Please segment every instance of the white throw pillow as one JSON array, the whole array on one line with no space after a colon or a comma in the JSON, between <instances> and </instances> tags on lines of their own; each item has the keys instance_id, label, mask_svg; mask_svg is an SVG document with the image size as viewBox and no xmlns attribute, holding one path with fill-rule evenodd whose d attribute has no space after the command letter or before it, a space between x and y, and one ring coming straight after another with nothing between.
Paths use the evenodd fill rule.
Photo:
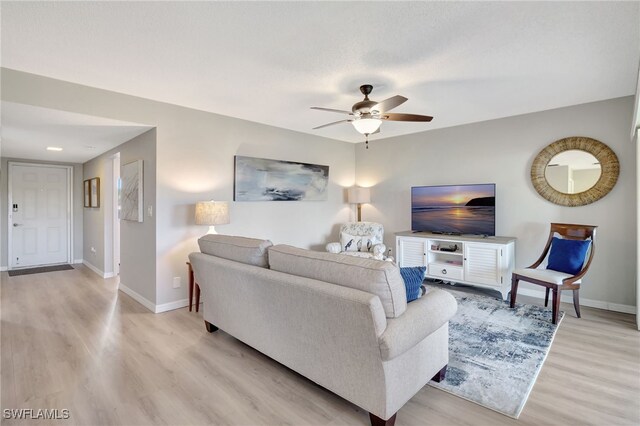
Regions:
<instances>
[{"instance_id":1,"label":"white throw pillow","mask_svg":"<svg viewBox=\"0 0 640 426\"><path fill-rule=\"evenodd\" d=\"M342 251L361 252L372 252L373 248L373 235L368 235L356 236L344 233L341 233L341 245Z\"/></svg>"}]
</instances>

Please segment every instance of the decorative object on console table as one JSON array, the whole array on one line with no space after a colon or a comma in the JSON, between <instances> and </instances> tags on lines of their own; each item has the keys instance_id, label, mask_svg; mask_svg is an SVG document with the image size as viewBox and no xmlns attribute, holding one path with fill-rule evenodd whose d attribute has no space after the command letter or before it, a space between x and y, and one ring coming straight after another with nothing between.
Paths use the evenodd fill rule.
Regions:
<instances>
[{"instance_id":1,"label":"decorative object on console table","mask_svg":"<svg viewBox=\"0 0 640 426\"><path fill-rule=\"evenodd\" d=\"M143 222L144 218L143 211L143 160L136 160L122 166L121 181L122 179L121 200L121 219L129 221Z\"/></svg>"},{"instance_id":2,"label":"decorative object on console table","mask_svg":"<svg viewBox=\"0 0 640 426\"><path fill-rule=\"evenodd\" d=\"M361 223L361 208L363 203L371 203L370 194L370 188L366 187L361 187L355 186L348 189L348 202L351 204L357 204L357 221Z\"/></svg>"},{"instance_id":3,"label":"decorative object on console table","mask_svg":"<svg viewBox=\"0 0 640 426\"><path fill-rule=\"evenodd\" d=\"M552 323L557 325L559 313L561 290L572 290L574 306L577 317L580 318L579 291L583 276L587 273L595 252L595 239L597 226L571 224L551 223L549 235L546 245L539 259L529 267L514 270L512 276L510 305L512 309L515 305L518 286L520 280L546 287L545 298L545 308L548 304L549 292L553 291L552 308ZM574 257L573 262L580 266L573 271L558 271L548 268L555 263L559 266L569 261L570 256ZM570 246L578 244L590 241L589 247L578 255ZM561 236L565 243L556 246L562 245L566 253L562 253L554 249L554 240L558 240L557 235ZM576 256L582 257L576 260Z\"/></svg>"},{"instance_id":4,"label":"decorative object on console table","mask_svg":"<svg viewBox=\"0 0 640 426\"><path fill-rule=\"evenodd\" d=\"M229 211L227 202L217 202L212 200L210 201L200 201L196 203L195 220L197 225L208 225L209 229L208 234L216 234L215 225L221 225L230 223Z\"/></svg>"},{"instance_id":5,"label":"decorative object on console table","mask_svg":"<svg viewBox=\"0 0 640 426\"><path fill-rule=\"evenodd\" d=\"M329 179L329 166L240 156L235 156L234 191L234 201L327 201L327 191Z\"/></svg>"}]
</instances>

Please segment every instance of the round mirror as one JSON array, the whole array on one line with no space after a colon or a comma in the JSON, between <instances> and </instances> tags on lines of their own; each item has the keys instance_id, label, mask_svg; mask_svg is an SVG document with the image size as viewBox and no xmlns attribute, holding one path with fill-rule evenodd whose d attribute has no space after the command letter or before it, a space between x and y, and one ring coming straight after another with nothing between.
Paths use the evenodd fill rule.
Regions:
<instances>
[{"instance_id":1,"label":"round mirror","mask_svg":"<svg viewBox=\"0 0 640 426\"><path fill-rule=\"evenodd\" d=\"M567 150L556 155L550 160L545 169L545 178L550 186L561 193L572 194L583 192L595 186L601 175L601 167L599 162L595 156L585 151L577 150Z\"/></svg>"},{"instance_id":2,"label":"round mirror","mask_svg":"<svg viewBox=\"0 0 640 426\"><path fill-rule=\"evenodd\" d=\"M588 137L569 137L557 141L549 145L540 152L534 160L531 169L531 177L533 186L542 197L556 204L567 206L583 206L594 202L608 194L615 185L619 174L619 164L617 156L606 144Z\"/></svg>"}]
</instances>

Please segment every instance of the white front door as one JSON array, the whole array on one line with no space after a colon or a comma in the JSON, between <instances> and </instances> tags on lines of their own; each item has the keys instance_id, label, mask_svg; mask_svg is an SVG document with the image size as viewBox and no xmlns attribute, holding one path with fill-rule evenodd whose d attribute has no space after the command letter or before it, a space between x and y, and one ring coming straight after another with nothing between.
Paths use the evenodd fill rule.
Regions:
<instances>
[{"instance_id":1,"label":"white front door","mask_svg":"<svg viewBox=\"0 0 640 426\"><path fill-rule=\"evenodd\" d=\"M66 167L41 165L33 165L10 163L9 168L10 185L9 190L9 217L10 237L9 266L14 268L70 262L69 235L70 218L69 187L70 169Z\"/></svg>"}]
</instances>

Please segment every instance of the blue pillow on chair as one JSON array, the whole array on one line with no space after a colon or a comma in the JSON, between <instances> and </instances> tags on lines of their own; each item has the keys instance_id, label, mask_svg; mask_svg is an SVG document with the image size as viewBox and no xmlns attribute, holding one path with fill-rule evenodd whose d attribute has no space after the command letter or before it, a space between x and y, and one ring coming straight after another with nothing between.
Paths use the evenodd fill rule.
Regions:
<instances>
[{"instance_id":1,"label":"blue pillow on chair","mask_svg":"<svg viewBox=\"0 0 640 426\"><path fill-rule=\"evenodd\" d=\"M582 269L588 249L592 240L578 240L564 239L553 237L548 262L547 269L549 269L574 275L578 274Z\"/></svg>"},{"instance_id":2,"label":"blue pillow on chair","mask_svg":"<svg viewBox=\"0 0 640 426\"><path fill-rule=\"evenodd\" d=\"M426 274L426 267L422 266L423 267L401 267L400 272L405 284L407 298L407 302L410 302L420 297L421 293L421 286Z\"/></svg>"}]
</instances>

